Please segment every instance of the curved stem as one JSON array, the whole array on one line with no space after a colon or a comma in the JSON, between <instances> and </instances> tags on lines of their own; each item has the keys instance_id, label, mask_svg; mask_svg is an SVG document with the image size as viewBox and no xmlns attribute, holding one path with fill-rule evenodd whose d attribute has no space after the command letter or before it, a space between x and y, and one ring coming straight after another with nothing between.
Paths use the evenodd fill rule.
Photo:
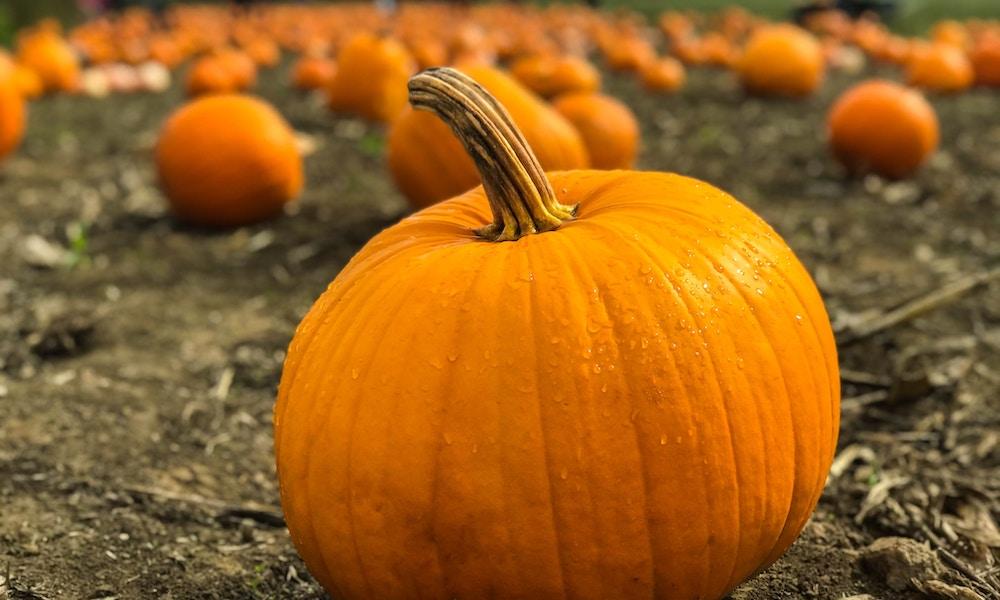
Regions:
<instances>
[{"instance_id":1,"label":"curved stem","mask_svg":"<svg viewBox=\"0 0 1000 600\"><path fill-rule=\"evenodd\" d=\"M408 84L410 102L414 108L434 112L452 129L476 164L493 214L494 222L477 230L477 235L492 241L513 241L525 235L552 230L573 217L576 207L559 203L541 165L507 111L493 96L472 79L455 69L445 67L428 69L412 77Z\"/></svg>"}]
</instances>

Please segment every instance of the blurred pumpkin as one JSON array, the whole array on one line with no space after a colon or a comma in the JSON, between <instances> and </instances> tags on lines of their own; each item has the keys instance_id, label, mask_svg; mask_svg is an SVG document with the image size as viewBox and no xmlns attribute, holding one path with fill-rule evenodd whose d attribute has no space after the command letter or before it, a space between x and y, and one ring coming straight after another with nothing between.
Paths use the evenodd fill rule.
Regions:
<instances>
[{"instance_id":1,"label":"blurred pumpkin","mask_svg":"<svg viewBox=\"0 0 1000 600\"><path fill-rule=\"evenodd\" d=\"M293 68L292 74L293 86L300 90L306 91L326 89L332 80L336 72L336 66L333 60L318 56L304 56L298 60Z\"/></svg>"},{"instance_id":2,"label":"blurred pumpkin","mask_svg":"<svg viewBox=\"0 0 1000 600\"><path fill-rule=\"evenodd\" d=\"M180 219L200 225L216 227L233 227L257 222L279 214L286 203L298 196L303 184L302 164L293 131L277 111L263 101L248 96L227 94L201 97L183 106L170 116L163 127L156 148L156 162L161 186L173 211Z\"/></svg>"},{"instance_id":3,"label":"blurred pumpkin","mask_svg":"<svg viewBox=\"0 0 1000 600\"><path fill-rule=\"evenodd\" d=\"M17 86L23 97L30 100L41 96L44 91L43 83L35 71L26 66L19 63L13 63L13 76Z\"/></svg>"},{"instance_id":4,"label":"blurred pumpkin","mask_svg":"<svg viewBox=\"0 0 1000 600\"><path fill-rule=\"evenodd\" d=\"M986 34L977 42L969 53L969 57L974 73L974 80L977 85L1000 87L1000 34Z\"/></svg>"},{"instance_id":5,"label":"blurred pumpkin","mask_svg":"<svg viewBox=\"0 0 1000 600\"><path fill-rule=\"evenodd\" d=\"M0 50L0 161L18 147L24 135L26 120L26 105L23 94L16 77L14 63Z\"/></svg>"},{"instance_id":6,"label":"blurred pumpkin","mask_svg":"<svg viewBox=\"0 0 1000 600\"><path fill-rule=\"evenodd\" d=\"M191 97L209 94L221 94L235 92L239 90L235 77L226 66L215 56L204 56L195 61L188 72L185 85L186 93Z\"/></svg>"},{"instance_id":7,"label":"blurred pumpkin","mask_svg":"<svg viewBox=\"0 0 1000 600\"><path fill-rule=\"evenodd\" d=\"M57 31L51 28L27 32L18 38L17 61L26 67L34 71L41 81L46 92L73 92L79 87L80 70L78 58L71 46L65 41Z\"/></svg>"},{"instance_id":8,"label":"blurred pumpkin","mask_svg":"<svg viewBox=\"0 0 1000 600\"><path fill-rule=\"evenodd\" d=\"M257 78L257 65L244 51L234 48L227 47L215 51L212 55L230 75L237 91L245 91L255 86Z\"/></svg>"},{"instance_id":9,"label":"blurred pumpkin","mask_svg":"<svg viewBox=\"0 0 1000 600\"><path fill-rule=\"evenodd\" d=\"M675 59L670 57L663 57L649 63L641 70L640 77L642 84L647 91L656 92L675 92L683 86L686 78L686 73L683 65Z\"/></svg>"},{"instance_id":10,"label":"blurred pumpkin","mask_svg":"<svg viewBox=\"0 0 1000 600\"><path fill-rule=\"evenodd\" d=\"M406 81L416 68L414 61L404 47L393 38L376 36L368 33L362 33L351 38L338 55L336 72L327 89L329 106L332 110L356 115L372 121L389 122L401 112L407 103Z\"/></svg>"},{"instance_id":11,"label":"blurred pumpkin","mask_svg":"<svg viewBox=\"0 0 1000 600\"><path fill-rule=\"evenodd\" d=\"M545 98L550 98L570 92L595 92L601 87L601 77L596 68L583 58L565 55L552 55L547 54L522 57L510 66L510 73L527 88Z\"/></svg>"},{"instance_id":12,"label":"blurred pumpkin","mask_svg":"<svg viewBox=\"0 0 1000 600\"><path fill-rule=\"evenodd\" d=\"M952 93L963 91L973 83L974 75L972 64L963 50L950 44L934 43L915 51L909 62L906 74L908 84L935 92Z\"/></svg>"},{"instance_id":13,"label":"blurred pumpkin","mask_svg":"<svg viewBox=\"0 0 1000 600\"><path fill-rule=\"evenodd\" d=\"M824 70L824 60L821 47L815 37L794 25L778 24L765 26L756 30L748 41L743 53L736 66L737 72L745 88L754 94L796 97L805 96L815 91L822 81Z\"/></svg>"},{"instance_id":14,"label":"blurred pumpkin","mask_svg":"<svg viewBox=\"0 0 1000 600\"><path fill-rule=\"evenodd\" d=\"M575 92L557 97L552 106L580 132L590 160L590 167L598 169L627 169L633 167L639 144L640 133L638 121L632 111L623 103L612 97L592 92Z\"/></svg>"},{"instance_id":15,"label":"blurred pumpkin","mask_svg":"<svg viewBox=\"0 0 1000 600\"><path fill-rule=\"evenodd\" d=\"M934 25L931 31L931 37L934 42L945 44L964 50L968 48L970 44L970 37L966 29L960 22L948 19L939 22Z\"/></svg>"},{"instance_id":16,"label":"blurred pumpkin","mask_svg":"<svg viewBox=\"0 0 1000 600\"><path fill-rule=\"evenodd\" d=\"M716 600L779 557L803 529L822 492L837 443L840 392L836 344L821 297L806 270L774 230L736 199L707 183L674 174L592 170L546 173L501 107L459 77L435 69L411 81L413 105L434 110L458 133L481 172L484 185L415 214L375 236L343 269L304 318L288 349L274 412L275 450L282 505L292 541L313 575L335 598L663 598Z\"/></svg>"},{"instance_id":17,"label":"blurred pumpkin","mask_svg":"<svg viewBox=\"0 0 1000 600\"><path fill-rule=\"evenodd\" d=\"M280 61L281 57L281 53L277 44L270 40L259 37L250 41L243 46L243 50L250 59L259 67L275 67Z\"/></svg>"},{"instance_id":18,"label":"blurred pumpkin","mask_svg":"<svg viewBox=\"0 0 1000 600\"><path fill-rule=\"evenodd\" d=\"M407 107L392 124L388 137L387 150L388 165L398 187L415 208L421 208L465 191L480 183L479 174L461 144L444 123L432 115ZM502 71L492 67L477 65L463 65L463 70L505 105L517 125L523 132L544 167L551 170L585 168L589 163L584 143L578 131L554 109Z\"/></svg>"},{"instance_id":19,"label":"blurred pumpkin","mask_svg":"<svg viewBox=\"0 0 1000 600\"><path fill-rule=\"evenodd\" d=\"M889 178L902 178L912 173L934 152L939 140L938 122L933 108L920 93L895 83L881 80L870 80L856 85L842 94L833 105L828 117L828 132L833 154L852 172L873 171Z\"/></svg>"},{"instance_id":20,"label":"blurred pumpkin","mask_svg":"<svg viewBox=\"0 0 1000 600\"><path fill-rule=\"evenodd\" d=\"M603 49L606 62L611 69L622 71L638 71L649 62L656 58L656 52L652 45L646 40L638 36L626 35L612 37L606 41Z\"/></svg>"}]
</instances>

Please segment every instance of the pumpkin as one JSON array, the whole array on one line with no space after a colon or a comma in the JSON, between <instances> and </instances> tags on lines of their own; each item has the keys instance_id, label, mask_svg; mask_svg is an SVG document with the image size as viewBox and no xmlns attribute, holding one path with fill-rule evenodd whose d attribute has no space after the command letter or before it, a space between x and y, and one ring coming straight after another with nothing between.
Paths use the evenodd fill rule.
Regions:
<instances>
[{"instance_id":1,"label":"pumpkin","mask_svg":"<svg viewBox=\"0 0 1000 600\"><path fill-rule=\"evenodd\" d=\"M411 102L448 120L482 172L483 186L424 210L376 235L343 269L304 318L288 348L274 413L275 447L282 506L293 542L313 575L336 598L624 598L717 599L780 556L800 532L819 498L835 448L839 417L839 376L834 338L819 292L791 250L765 222L731 196L705 182L674 174L615 171L544 172L503 106L455 70L434 69L410 80Z\"/></svg>"},{"instance_id":2,"label":"pumpkin","mask_svg":"<svg viewBox=\"0 0 1000 600\"><path fill-rule=\"evenodd\" d=\"M413 59L399 42L391 38L362 33L355 36L342 48L337 58L337 70L327 89L329 106L332 110L356 115L372 121L389 122L401 112L406 105L406 81L416 68Z\"/></svg>"},{"instance_id":3,"label":"pumpkin","mask_svg":"<svg viewBox=\"0 0 1000 600\"><path fill-rule=\"evenodd\" d=\"M305 56L298 60L293 68L292 78L294 87L302 91L326 89L336 72L336 64L330 59L317 56Z\"/></svg>"},{"instance_id":4,"label":"pumpkin","mask_svg":"<svg viewBox=\"0 0 1000 600\"><path fill-rule=\"evenodd\" d=\"M24 135L26 118L26 104L15 73L15 67L11 60L0 51L0 161L18 147Z\"/></svg>"},{"instance_id":5,"label":"pumpkin","mask_svg":"<svg viewBox=\"0 0 1000 600\"><path fill-rule=\"evenodd\" d=\"M78 59L73 49L52 26L25 34L18 40L17 61L37 74L46 92L69 92L74 91L79 87L80 69Z\"/></svg>"},{"instance_id":6,"label":"pumpkin","mask_svg":"<svg viewBox=\"0 0 1000 600\"><path fill-rule=\"evenodd\" d=\"M392 124L387 141L387 161L396 184L414 207L421 208L465 191L480 183L479 175L474 164L447 126L432 115L406 108ZM463 70L504 104L533 147L544 168L555 170L587 167L589 161L584 143L578 130L550 106L503 72L492 67L479 65L466 65Z\"/></svg>"},{"instance_id":7,"label":"pumpkin","mask_svg":"<svg viewBox=\"0 0 1000 600\"><path fill-rule=\"evenodd\" d=\"M647 91L656 92L675 92L683 86L686 78L686 74L683 64L671 57L662 57L647 64L640 73L640 77L642 84Z\"/></svg>"},{"instance_id":8,"label":"pumpkin","mask_svg":"<svg viewBox=\"0 0 1000 600\"><path fill-rule=\"evenodd\" d=\"M977 85L1000 87L1000 34L984 35L974 46L970 52L969 57L974 73L974 80Z\"/></svg>"},{"instance_id":9,"label":"pumpkin","mask_svg":"<svg viewBox=\"0 0 1000 600\"><path fill-rule=\"evenodd\" d=\"M201 97L178 109L164 124L156 146L156 162L161 186L175 214L181 219L195 224L216 227L231 227L257 222L279 214L285 205L299 194L303 183L302 164L293 131L277 111L263 101L244 95L225 94Z\"/></svg>"},{"instance_id":10,"label":"pumpkin","mask_svg":"<svg viewBox=\"0 0 1000 600\"><path fill-rule=\"evenodd\" d=\"M912 173L933 153L939 141L939 130L937 118L932 107L920 93L895 83L881 80L870 80L856 85L845 92L836 100L828 115L828 128L830 143L835 156L852 172L872 171L891 178L902 178Z\"/></svg>"},{"instance_id":11,"label":"pumpkin","mask_svg":"<svg viewBox=\"0 0 1000 600\"><path fill-rule=\"evenodd\" d=\"M964 50L970 46L970 38L967 30L960 22L953 20L944 20L935 24L931 31L931 37L934 42L946 44L950 45L959 49Z\"/></svg>"},{"instance_id":12,"label":"pumpkin","mask_svg":"<svg viewBox=\"0 0 1000 600\"><path fill-rule=\"evenodd\" d=\"M973 84L974 76L973 67L966 54L962 49L946 43L935 43L915 51L909 62L907 70L907 84L935 92L952 93L963 91Z\"/></svg>"},{"instance_id":13,"label":"pumpkin","mask_svg":"<svg viewBox=\"0 0 1000 600\"><path fill-rule=\"evenodd\" d=\"M561 96L554 101L553 107L580 132L590 160L590 166L597 169L626 169L633 167L638 149L640 134L638 121L632 111L623 103L612 97L595 93L576 92Z\"/></svg>"},{"instance_id":14,"label":"pumpkin","mask_svg":"<svg viewBox=\"0 0 1000 600\"><path fill-rule=\"evenodd\" d=\"M272 41L265 38L257 38L250 41L243 46L243 50L250 59L259 67L274 67L280 62L281 54L279 47Z\"/></svg>"},{"instance_id":15,"label":"pumpkin","mask_svg":"<svg viewBox=\"0 0 1000 600\"><path fill-rule=\"evenodd\" d=\"M207 94L213 94L230 93L238 91L239 87L234 76L228 68L216 56L205 56L197 60L192 66L188 73L185 85L186 93L191 97Z\"/></svg>"},{"instance_id":16,"label":"pumpkin","mask_svg":"<svg viewBox=\"0 0 1000 600\"><path fill-rule=\"evenodd\" d=\"M815 37L794 25L778 24L758 28L748 41L743 53L736 63L736 70L743 85L750 93L793 97L805 96L813 92L821 83L824 71L824 59L821 47Z\"/></svg>"},{"instance_id":17,"label":"pumpkin","mask_svg":"<svg viewBox=\"0 0 1000 600\"><path fill-rule=\"evenodd\" d=\"M571 92L595 92L600 88L601 78L597 69L583 58L573 56L535 55L520 58L510 66L510 73L526 87L544 98L550 98Z\"/></svg>"},{"instance_id":18,"label":"pumpkin","mask_svg":"<svg viewBox=\"0 0 1000 600\"><path fill-rule=\"evenodd\" d=\"M230 75L237 91L247 91L256 84L257 76L257 65L250 56L243 51L233 48L223 48L211 54Z\"/></svg>"},{"instance_id":19,"label":"pumpkin","mask_svg":"<svg viewBox=\"0 0 1000 600\"><path fill-rule=\"evenodd\" d=\"M31 69L19 63L13 64L13 76L17 87L25 99L31 100L40 96L44 91L43 83L36 73Z\"/></svg>"},{"instance_id":20,"label":"pumpkin","mask_svg":"<svg viewBox=\"0 0 1000 600\"><path fill-rule=\"evenodd\" d=\"M621 36L614 36L607 40L603 48L606 61L611 69L621 71L638 71L650 61L656 58L655 48L646 40L636 35L623 35Z\"/></svg>"},{"instance_id":21,"label":"pumpkin","mask_svg":"<svg viewBox=\"0 0 1000 600\"><path fill-rule=\"evenodd\" d=\"M418 67L421 69L447 64L448 60L448 48L444 43L437 39L427 36L411 40L407 46Z\"/></svg>"}]
</instances>

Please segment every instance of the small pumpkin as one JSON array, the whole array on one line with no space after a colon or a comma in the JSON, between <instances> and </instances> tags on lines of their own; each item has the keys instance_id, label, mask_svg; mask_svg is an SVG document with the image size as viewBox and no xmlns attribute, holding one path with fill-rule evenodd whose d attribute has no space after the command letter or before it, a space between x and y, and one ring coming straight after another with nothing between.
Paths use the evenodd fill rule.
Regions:
<instances>
[{"instance_id":1,"label":"small pumpkin","mask_svg":"<svg viewBox=\"0 0 1000 600\"><path fill-rule=\"evenodd\" d=\"M278 215L286 203L298 196L303 183L302 164L293 131L277 111L259 99L237 94L224 94L201 97L178 109L164 124L156 148L156 162L161 186L175 214L181 219L195 224L214 227L231 227L253 223Z\"/></svg>"},{"instance_id":2,"label":"small pumpkin","mask_svg":"<svg viewBox=\"0 0 1000 600\"><path fill-rule=\"evenodd\" d=\"M215 51L212 55L231 76L237 91L246 91L255 86L257 78L257 65L247 53L239 49L233 48L223 48Z\"/></svg>"},{"instance_id":3,"label":"small pumpkin","mask_svg":"<svg viewBox=\"0 0 1000 600\"><path fill-rule=\"evenodd\" d=\"M683 87L686 77L686 72L682 63L671 57L662 57L647 64L640 73L640 78L643 86L647 91L672 93Z\"/></svg>"},{"instance_id":4,"label":"small pumpkin","mask_svg":"<svg viewBox=\"0 0 1000 600\"><path fill-rule=\"evenodd\" d=\"M281 53L280 49L276 43L266 38L258 37L243 45L243 50L250 59L259 67L275 67L281 61Z\"/></svg>"},{"instance_id":5,"label":"small pumpkin","mask_svg":"<svg viewBox=\"0 0 1000 600\"><path fill-rule=\"evenodd\" d=\"M996 87L1000 87L1000 33L985 35L975 43L974 47L970 50L969 57L974 73L974 80L976 85Z\"/></svg>"},{"instance_id":6,"label":"small pumpkin","mask_svg":"<svg viewBox=\"0 0 1000 600\"><path fill-rule=\"evenodd\" d=\"M856 85L842 94L833 105L828 116L828 130L830 143L834 154L851 172L873 171L890 178L902 178L914 172L935 151L939 138L939 126L934 110L919 92L889 81L871 80Z\"/></svg>"},{"instance_id":7,"label":"small pumpkin","mask_svg":"<svg viewBox=\"0 0 1000 600\"><path fill-rule=\"evenodd\" d=\"M399 42L389 37L380 37L367 33L362 33L353 37L341 50L337 58L337 70L327 89L329 106L332 110L356 115L372 121L388 122L397 117L406 105L406 80L417 69L413 59Z\"/></svg>"},{"instance_id":8,"label":"small pumpkin","mask_svg":"<svg viewBox=\"0 0 1000 600\"><path fill-rule=\"evenodd\" d=\"M13 76L17 86L24 98L30 100L38 98L44 91L44 87L43 83L36 73L28 67L19 63L13 63Z\"/></svg>"},{"instance_id":9,"label":"small pumpkin","mask_svg":"<svg viewBox=\"0 0 1000 600\"><path fill-rule=\"evenodd\" d=\"M748 41L742 55L737 62L736 69L742 83L748 91L755 94L800 97L810 94L818 88L823 78L825 63L821 47L815 37L794 25L785 24L763 26L756 30Z\"/></svg>"},{"instance_id":10,"label":"small pumpkin","mask_svg":"<svg viewBox=\"0 0 1000 600\"><path fill-rule=\"evenodd\" d=\"M293 86L301 91L322 90L329 86L336 72L336 65L333 60L319 56L304 56L298 60L293 68L292 74Z\"/></svg>"},{"instance_id":11,"label":"small pumpkin","mask_svg":"<svg viewBox=\"0 0 1000 600\"><path fill-rule=\"evenodd\" d=\"M553 102L553 107L580 132L590 160L590 166L597 169L627 169L633 167L638 150L640 134L638 121L629 107L613 97L596 93L576 92L561 96Z\"/></svg>"},{"instance_id":12,"label":"small pumpkin","mask_svg":"<svg viewBox=\"0 0 1000 600\"><path fill-rule=\"evenodd\" d=\"M19 38L17 52L17 61L35 72L41 81L46 92L73 92L79 87L80 69L78 57L70 45L60 34L55 26L47 26L35 31L29 32Z\"/></svg>"},{"instance_id":13,"label":"small pumpkin","mask_svg":"<svg viewBox=\"0 0 1000 600\"><path fill-rule=\"evenodd\" d=\"M511 74L526 87L544 98L550 98L572 92L595 92L600 88L601 78L597 69L586 60L577 56L543 54L523 57L515 61L510 68Z\"/></svg>"},{"instance_id":14,"label":"small pumpkin","mask_svg":"<svg viewBox=\"0 0 1000 600\"><path fill-rule=\"evenodd\" d=\"M446 125L432 115L407 107L392 124L387 141L387 161L396 184L415 208L421 208L465 191L480 183L479 175L473 162ZM579 132L553 108L505 73L493 67L478 65L463 66L464 71L504 104L533 147L544 168L556 170L587 167L589 163L586 149Z\"/></svg>"},{"instance_id":15,"label":"small pumpkin","mask_svg":"<svg viewBox=\"0 0 1000 600\"><path fill-rule=\"evenodd\" d=\"M620 171L544 172L506 111L473 82L452 70L436 69L418 75L410 81L412 104L435 111L453 127L480 168L484 185L407 218L376 236L342 270L302 321L288 349L274 413L276 463L283 508L291 538L312 574L335 598L658 598L715 600L779 557L801 531L820 496L835 449L839 417L839 376L834 338L820 294L794 253L765 222L731 196L707 183L673 174Z\"/></svg>"},{"instance_id":16,"label":"small pumpkin","mask_svg":"<svg viewBox=\"0 0 1000 600\"><path fill-rule=\"evenodd\" d=\"M188 72L185 84L186 95L193 97L208 94L220 94L236 92L239 88L235 77L227 66L215 56L204 56L195 61Z\"/></svg>"},{"instance_id":17,"label":"small pumpkin","mask_svg":"<svg viewBox=\"0 0 1000 600\"><path fill-rule=\"evenodd\" d=\"M11 153L18 147L24 136L26 120L26 103L16 77L14 64L5 54L0 54L0 161Z\"/></svg>"},{"instance_id":18,"label":"small pumpkin","mask_svg":"<svg viewBox=\"0 0 1000 600\"><path fill-rule=\"evenodd\" d=\"M934 43L915 51L909 62L906 75L908 84L934 92L947 93L954 93L963 91L972 85L974 78L973 67L964 50L950 44Z\"/></svg>"}]
</instances>

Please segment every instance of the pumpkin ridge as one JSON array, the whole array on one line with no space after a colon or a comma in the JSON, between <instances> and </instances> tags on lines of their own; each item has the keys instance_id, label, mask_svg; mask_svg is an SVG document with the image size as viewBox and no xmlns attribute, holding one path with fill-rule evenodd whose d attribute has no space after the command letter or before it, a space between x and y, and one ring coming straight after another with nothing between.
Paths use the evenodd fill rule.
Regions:
<instances>
[{"instance_id":1,"label":"pumpkin ridge","mask_svg":"<svg viewBox=\"0 0 1000 600\"><path fill-rule=\"evenodd\" d=\"M587 263L578 257L575 248L567 236L549 236L550 243L561 245L561 253L568 259L560 262L567 268L567 274L572 274L572 282L576 284L582 289L587 288L584 284L582 275L586 273ZM597 487L592 480L594 473L587 473L591 476L585 479L586 485L585 490L590 509L589 513L591 529L595 538L600 539L604 533L596 517L597 513L597 507L594 497L594 491ZM587 428L586 423L582 413L584 408L583 404L578 402L574 412L575 428L584 432ZM583 394L577 377L568 377L569 381L572 385L572 397L581 398ZM586 434L581 433L581 438L587 438ZM593 444L586 444L589 450ZM648 544L649 540L648 530L646 537ZM606 588L602 584L602 589Z\"/></svg>"},{"instance_id":2,"label":"pumpkin ridge","mask_svg":"<svg viewBox=\"0 0 1000 600\"><path fill-rule=\"evenodd\" d=\"M646 545L648 549L649 575L649 589L651 597L657 598L656 556L651 526L653 522L653 517L650 506L650 491L651 487L648 467L650 460L646 453L637 422L632 418L631 426L641 469L642 477L642 499L646 536ZM637 410L634 398L630 388L630 378L621 375L621 380L624 386L625 395L628 400L631 412ZM620 331L620 327L607 309L607 301L603 296L600 305L612 327L612 331ZM615 335L611 338L615 346L615 355L621 355L618 346L619 336ZM622 361L621 367L623 374L629 361ZM591 278L595 285L597 284L596 278ZM615 235L620 235L616 230ZM582 260L578 253L578 259ZM652 321L660 324L657 320Z\"/></svg>"},{"instance_id":3,"label":"pumpkin ridge","mask_svg":"<svg viewBox=\"0 0 1000 600\"><path fill-rule=\"evenodd\" d=\"M777 352L769 342L768 329L756 314L751 311L752 317L757 324L757 329L762 333L761 337L771 349L771 354L776 371L781 377L787 405L791 430L792 470L790 479L792 483L788 496L788 505L783 523L773 546L763 557L768 557L781 545L782 539L788 527L792 508L795 504L796 491L794 483L799 470L797 449L795 443L795 426L793 405L791 391L788 386L783 367L783 363ZM749 309L753 305L739 283L733 279L729 269L724 269L721 274L746 305ZM740 258L746 261L746 267L753 269L753 262L746 250L734 244ZM728 588L729 590L752 573L747 573L734 579L731 572ZM685 235L679 230L675 230L672 235L677 239L686 237L690 242L696 239ZM700 216L690 211L678 210L677 212L686 214L689 218ZM702 257L711 265L711 261L704 253L699 251ZM738 240L743 242L744 246L748 244L748 240ZM748 209L744 211L753 214ZM757 413L761 414L758 408Z\"/></svg>"},{"instance_id":4,"label":"pumpkin ridge","mask_svg":"<svg viewBox=\"0 0 1000 600\"><path fill-rule=\"evenodd\" d=\"M539 430L545 468L545 477L548 488L548 505L551 518L553 535L559 575L560 586L563 592L563 599L567 598L566 559L563 548L559 522L556 512L556 496L553 481L552 459L549 446L544 407L540 399L535 402L538 412ZM529 323L540 323L541 319L537 311L537 285L529 285L529 293L525 295L528 306L526 313ZM530 346L537 351L539 347L537 328L528 326L533 342ZM532 269L532 263L528 252L523 252L518 256L530 272ZM534 375L534 388L536 392L541 389L538 370L532 370Z\"/></svg>"},{"instance_id":5,"label":"pumpkin ridge","mask_svg":"<svg viewBox=\"0 0 1000 600\"><path fill-rule=\"evenodd\" d=\"M379 302L374 302L372 297L362 298L363 294L357 294L358 302L362 302L361 311L355 312L346 309L340 301L347 289L338 288L337 292L330 298L329 307L343 307L342 317L356 325L346 333L356 332L353 336L349 335L342 336L338 341L338 347L343 353L332 352L327 363L334 363L341 357L350 353L355 341L364 330L359 324L366 321L364 307L377 306L381 304L381 295ZM347 448L344 486L346 490L348 521L352 533L351 538L355 553L354 561L363 580L369 597L373 597L368 579L354 532L355 528L352 505L351 482L351 444ZM399 309L409 301L413 291L420 283L421 278L411 272L410 282L410 293L400 294L399 301L392 318L386 320L382 333L375 339L379 339L396 324L401 312ZM308 477L314 485L307 484L308 512L316 511L315 500L315 485L325 484L324 477ZM336 405L336 397L342 396L338 388L329 395L335 401L330 401L322 415L317 417L317 421L329 422ZM347 373L339 374L329 371L326 378L318 381L317 389L334 388L339 375L345 377ZM308 473L314 466L312 459L315 455L309 452L303 460L305 461L302 471ZM319 555L325 569L323 574L330 575L330 559L322 550ZM384 296L390 296L399 280L388 285L384 283L376 287L385 291ZM307 519L313 539L320 539L315 528L318 523L317 519ZM354 398L351 413L356 416L360 403L360 398ZM315 402L303 408L306 412L314 412ZM329 313L325 312L320 323L325 323ZM351 422L352 431L357 421L354 417ZM359 280L354 279L355 286ZM330 294L331 289L323 295Z\"/></svg>"},{"instance_id":6,"label":"pumpkin ridge","mask_svg":"<svg viewBox=\"0 0 1000 600\"><path fill-rule=\"evenodd\" d=\"M740 480L736 457L736 444L725 396L718 383L721 379L719 371L708 353L704 353L704 359L709 365L708 369L716 375L711 389L715 390L714 395L722 408L722 412L726 425L732 468L732 475L735 482L736 492L734 496L737 521L742 521L742 502L740 498ZM668 294L675 298L676 306L683 309L693 324L701 324L696 314L689 303L687 296L669 285ZM620 236L622 241L643 253L655 265L662 275L666 276L666 270L657 258L652 255L645 247L628 240L626 236ZM733 572L739 564L740 552L743 541L742 527L736 526L736 552L731 558L733 564L732 568ZM683 260L677 253L674 248L660 244L660 250L673 256L679 265ZM709 543L706 564L714 566L712 547ZM674 224L668 219L664 219L662 225L669 227ZM690 269L685 268L688 273L696 279L700 278ZM675 361L675 368L678 373L682 372ZM707 494L708 486L704 486Z\"/></svg>"},{"instance_id":7,"label":"pumpkin ridge","mask_svg":"<svg viewBox=\"0 0 1000 600\"><path fill-rule=\"evenodd\" d=\"M788 527L792 509L795 504L796 491L794 482L797 478L799 470L799 463L796 430L792 398L780 357L766 335L768 330L755 312L751 312L752 318L757 324L760 331L764 333L762 345L767 346L770 350L769 354L772 358L782 381L782 387L785 391L785 404L788 408L790 432L793 442L791 446L792 458L791 489L788 496L788 505L781 529L771 549L765 556L765 560L782 546L783 538ZM731 276L729 272L724 270L723 275L746 303L748 307L752 306L744 292L739 285ZM767 562L760 567L760 571L771 563ZM748 264L752 264L746 256L741 253L743 257L748 259ZM782 554L787 547L781 549ZM752 574L743 575L744 578Z\"/></svg>"}]
</instances>

